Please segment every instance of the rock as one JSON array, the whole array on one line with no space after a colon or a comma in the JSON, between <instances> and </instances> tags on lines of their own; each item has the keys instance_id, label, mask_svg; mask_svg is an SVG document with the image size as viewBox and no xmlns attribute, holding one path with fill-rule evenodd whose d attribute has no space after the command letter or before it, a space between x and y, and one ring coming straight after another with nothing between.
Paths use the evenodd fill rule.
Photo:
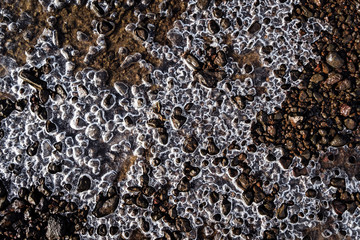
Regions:
<instances>
[{"instance_id":1,"label":"rock","mask_svg":"<svg viewBox=\"0 0 360 240\"><path fill-rule=\"evenodd\" d=\"M184 142L183 147L183 151L186 153L193 153L196 149L198 147L198 143L196 139L193 137L188 137Z\"/></svg>"},{"instance_id":2,"label":"rock","mask_svg":"<svg viewBox=\"0 0 360 240\"><path fill-rule=\"evenodd\" d=\"M334 209L334 210L338 215L342 215L347 209L347 205L343 202L341 200L335 199L332 203L332 205Z\"/></svg>"},{"instance_id":3,"label":"rock","mask_svg":"<svg viewBox=\"0 0 360 240\"><path fill-rule=\"evenodd\" d=\"M348 143L348 139L347 137L343 135L338 134L336 135L335 136L330 143L331 146L336 147L340 147L346 145Z\"/></svg>"},{"instance_id":4,"label":"rock","mask_svg":"<svg viewBox=\"0 0 360 240\"><path fill-rule=\"evenodd\" d=\"M119 201L119 196L117 195L114 196L110 198L100 199L97 202L94 210L93 213L95 217L100 218L108 215L114 212L116 209L118 205Z\"/></svg>"},{"instance_id":5,"label":"rock","mask_svg":"<svg viewBox=\"0 0 360 240\"><path fill-rule=\"evenodd\" d=\"M254 34L260 30L261 28L261 24L257 21L256 21L249 27L248 31L250 34Z\"/></svg>"},{"instance_id":6,"label":"rock","mask_svg":"<svg viewBox=\"0 0 360 240\"><path fill-rule=\"evenodd\" d=\"M216 21L212 19L208 22L208 29L211 34L215 34L219 32L220 31L220 27Z\"/></svg>"},{"instance_id":7,"label":"rock","mask_svg":"<svg viewBox=\"0 0 360 240\"><path fill-rule=\"evenodd\" d=\"M317 73L319 74L315 74L310 78L310 82L317 83L318 83L324 80L324 78L321 74Z\"/></svg>"},{"instance_id":8,"label":"rock","mask_svg":"<svg viewBox=\"0 0 360 240\"><path fill-rule=\"evenodd\" d=\"M146 29L142 28L136 28L135 31L136 36L140 39L140 40L145 41L148 39L148 31Z\"/></svg>"},{"instance_id":9,"label":"rock","mask_svg":"<svg viewBox=\"0 0 360 240\"><path fill-rule=\"evenodd\" d=\"M174 115L171 117L172 123L175 129L180 129L186 121L186 117L178 115Z\"/></svg>"},{"instance_id":10,"label":"rock","mask_svg":"<svg viewBox=\"0 0 360 240\"><path fill-rule=\"evenodd\" d=\"M44 104L48 101L50 94L49 90L45 89L42 89L39 93L39 97L41 104Z\"/></svg>"},{"instance_id":11,"label":"rock","mask_svg":"<svg viewBox=\"0 0 360 240\"><path fill-rule=\"evenodd\" d=\"M254 192L250 189L245 191L244 191L242 195L244 201L246 205L251 205L254 199Z\"/></svg>"},{"instance_id":12,"label":"rock","mask_svg":"<svg viewBox=\"0 0 360 240\"><path fill-rule=\"evenodd\" d=\"M338 82L342 80L342 75L338 73L332 72L330 73L329 73L328 77L325 82L325 84L330 85L336 84Z\"/></svg>"},{"instance_id":13,"label":"rock","mask_svg":"<svg viewBox=\"0 0 360 240\"><path fill-rule=\"evenodd\" d=\"M305 193L306 196L310 198L315 198L317 193L314 189L308 189Z\"/></svg>"},{"instance_id":14,"label":"rock","mask_svg":"<svg viewBox=\"0 0 360 240\"><path fill-rule=\"evenodd\" d=\"M164 145L166 145L168 142L168 134L166 129L164 128L160 128L158 129L159 135L159 142Z\"/></svg>"},{"instance_id":15,"label":"rock","mask_svg":"<svg viewBox=\"0 0 360 240\"><path fill-rule=\"evenodd\" d=\"M54 123L49 120L47 120L46 123L46 131L49 133L56 131L57 127Z\"/></svg>"},{"instance_id":16,"label":"rock","mask_svg":"<svg viewBox=\"0 0 360 240\"><path fill-rule=\"evenodd\" d=\"M62 167L61 164L57 164L53 162L49 164L48 167L48 172L51 174L55 174L62 171Z\"/></svg>"},{"instance_id":17,"label":"rock","mask_svg":"<svg viewBox=\"0 0 360 240\"><path fill-rule=\"evenodd\" d=\"M115 84L114 82L114 87L117 92L122 96L126 96L128 92L129 87L123 83L117 82Z\"/></svg>"},{"instance_id":18,"label":"rock","mask_svg":"<svg viewBox=\"0 0 360 240\"><path fill-rule=\"evenodd\" d=\"M140 217L140 225L141 229L145 232L148 232L150 229L150 225L148 221L147 222L143 216L141 219Z\"/></svg>"},{"instance_id":19,"label":"rock","mask_svg":"<svg viewBox=\"0 0 360 240\"><path fill-rule=\"evenodd\" d=\"M130 116L126 116L124 119L124 122L125 126L130 127L134 126L134 122Z\"/></svg>"},{"instance_id":20,"label":"rock","mask_svg":"<svg viewBox=\"0 0 360 240\"><path fill-rule=\"evenodd\" d=\"M47 239L52 240L59 240L63 238L67 233L68 235L68 231L66 218L60 215L51 215L49 218L48 223L46 229L46 235Z\"/></svg>"},{"instance_id":21,"label":"rock","mask_svg":"<svg viewBox=\"0 0 360 240\"><path fill-rule=\"evenodd\" d=\"M228 215L231 210L231 202L226 198L224 198L221 204L221 208L222 212L225 216Z\"/></svg>"},{"instance_id":22,"label":"rock","mask_svg":"<svg viewBox=\"0 0 360 240\"><path fill-rule=\"evenodd\" d=\"M99 124L94 123L90 125L86 128L85 132L86 136L87 136L92 140L96 140L100 139L101 135L101 130L99 126L97 125Z\"/></svg>"},{"instance_id":23,"label":"rock","mask_svg":"<svg viewBox=\"0 0 360 240\"><path fill-rule=\"evenodd\" d=\"M214 63L219 66L222 67L224 67L227 63L227 61L225 53L222 51L218 51L214 60Z\"/></svg>"},{"instance_id":24,"label":"rock","mask_svg":"<svg viewBox=\"0 0 360 240\"><path fill-rule=\"evenodd\" d=\"M249 181L249 176L247 174L243 173L242 172L236 181L237 185L243 190L245 190L249 188L251 184L250 179Z\"/></svg>"},{"instance_id":25,"label":"rock","mask_svg":"<svg viewBox=\"0 0 360 240\"><path fill-rule=\"evenodd\" d=\"M24 110L28 102L26 99L19 99L21 100L17 100L15 103L15 108L16 110L21 112L22 111Z\"/></svg>"},{"instance_id":26,"label":"rock","mask_svg":"<svg viewBox=\"0 0 360 240\"><path fill-rule=\"evenodd\" d=\"M204 72L198 72L194 75L194 79L200 83L204 86L208 88L216 88L217 86L218 80L212 75L208 74Z\"/></svg>"},{"instance_id":27,"label":"rock","mask_svg":"<svg viewBox=\"0 0 360 240\"><path fill-rule=\"evenodd\" d=\"M134 204L135 200L134 197L129 194L125 194L125 196L124 194L122 198L123 200L125 205L130 205Z\"/></svg>"},{"instance_id":28,"label":"rock","mask_svg":"<svg viewBox=\"0 0 360 240\"><path fill-rule=\"evenodd\" d=\"M153 221L157 221L161 219L163 216L163 214L158 210L155 211L151 213L151 217Z\"/></svg>"},{"instance_id":29,"label":"rock","mask_svg":"<svg viewBox=\"0 0 360 240\"><path fill-rule=\"evenodd\" d=\"M15 108L15 104L9 99L0 99L0 121L5 118L8 117Z\"/></svg>"},{"instance_id":30,"label":"rock","mask_svg":"<svg viewBox=\"0 0 360 240\"><path fill-rule=\"evenodd\" d=\"M253 186L254 197L254 201L255 203L259 203L265 198L265 194L261 188L256 185Z\"/></svg>"},{"instance_id":31,"label":"rock","mask_svg":"<svg viewBox=\"0 0 360 240\"><path fill-rule=\"evenodd\" d=\"M326 57L326 61L331 67L336 68L334 69L340 68L344 65L344 61L340 56L338 53L334 52L330 52Z\"/></svg>"},{"instance_id":32,"label":"rock","mask_svg":"<svg viewBox=\"0 0 360 240\"><path fill-rule=\"evenodd\" d=\"M288 119L289 119L290 122L293 127L297 127L298 123L301 123L304 119L304 117L303 116L295 115L289 115Z\"/></svg>"},{"instance_id":33,"label":"rock","mask_svg":"<svg viewBox=\"0 0 360 240\"><path fill-rule=\"evenodd\" d=\"M102 102L102 104L106 110L108 110L112 108L116 102L116 100L112 94L107 94L104 98Z\"/></svg>"},{"instance_id":34,"label":"rock","mask_svg":"<svg viewBox=\"0 0 360 240\"><path fill-rule=\"evenodd\" d=\"M258 212L260 215L264 215L269 217L272 218L274 214L274 211L272 210L267 209L264 204L261 204L258 208Z\"/></svg>"},{"instance_id":35,"label":"rock","mask_svg":"<svg viewBox=\"0 0 360 240\"><path fill-rule=\"evenodd\" d=\"M215 144L213 138L209 138L209 142L208 144L207 151L209 155L214 155L218 154L220 150L219 149Z\"/></svg>"},{"instance_id":36,"label":"rock","mask_svg":"<svg viewBox=\"0 0 360 240\"><path fill-rule=\"evenodd\" d=\"M9 203L7 199L8 194L6 189L2 181L0 181L0 210L3 210Z\"/></svg>"},{"instance_id":37,"label":"rock","mask_svg":"<svg viewBox=\"0 0 360 240\"><path fill-rule=\"evenodd\" d=\"M91 180L90 178L86 176L83 176L79 179L77 191L80 192L86 191L90 189L91 185Z\"/></svg>"},{"instance_id":38,"label":"rock","mask_svg":"<svg viewBox=\"0 0 360 240\"><path fill-rule=\"evenodd\" d=\"M293 173L295 177L304 176L306 176L308 172L306 167L301 168L297 167L294 167L293 169Z\"/></svg>"},{"instance_id":39,"label":"rock","mask_svg":"<svg viewBox=\"0 0 360 240\"><path fill-rule=\"evenodd\" d=\"M149 204L147 200L142 194L138 194L138 196L137 196L135 201L135 205L141 208L146 208L150 205Z\"/></svg>"},{"instance_id":40,"label":"rock","mask_svg":"<svg viewBox=\"0 0 360 240\"><path fill-rule=\"evenodd\" d=\"M336 90L339 91L344 91L350 89L351 89L352 85L351 81L348 79L344 79L344 80L339 82L336 87Z\"/></svg>"},{"instance_id":41,"label":"rock","mask_svg":"<svg viewBox=\"0 0 360 240\"><path fill-rule=\"evenodd\" d=\"M272 154L268 154L266 160L267 160L271 162L276 161L276 157Z\"/></svg>"},{"instance_id":42,"label":"rock","mask_svg":"<svg viewBox=\"0 0 360 240\"><path fill-rule=\"evenodd\" d=\"M350 130L354 130L357 126L356 122L351 118L348 118L344 120L344 124L346 127L347 128ZM0 138L1 140L1 136Z\"/></svg>"},{"instance_id":43,"label":"rock","mask_svg":"<svg viewBox=\"0 0 360 240\"><path fill-rule=\"evenodd\" d=\"M59 95L62 99L66 99L67 95L66 91L65 90L61 85L56 85L55 87L55 91L57 95Z\"/></svg>"},{"instance_id":44,"label":"rock","mask_svg":"<svg viewBox=\"0 0 360 240\"><path fill-rule=\"evenodd\" d=\"M181 192L186 192L190 190L190 181L185 177L183 177L179 183L177 187L177 190Z\"/></svg>"},{"instance_id":45,"label":"rock","mask_svg":"<svg viewBox=\"0 0 360 240\"><path fill-rule=\"evenodd\" d=\"M149 186L145 186L147 187L144 187L142 192L143 192L144 195L149 197L150 196L154 194L155 192L155 191L154 187Z\"/></svg>"},{"instance_id":46,"label":"rock","mask_svg":"<svg viewBox=\"0 0 360 240\"><path fill-rule=\"evenodd\" d=\"M55 149L59 152L63 151L62 150L62 143L60 142L55 142L57 143L53 143L55 144L53 145Z\"/></svg>"},{"instance_id":47,"label":"rock","mask_svg":"<svg viewBox=\"0 0 360 240\"><path fill-rule=\"evenodd\" d=\"M195 70L200 70L202 65L196 57L190 54L186 54L184 57L185 63L190 69Z\"/></svg>"},{"instance_id":48,"label":"rock","mask_svg":"<svg viewBox=\"0 0 360 240\"><path fill-rule=\"evenodd\" d=\"M154 128L160 128L164 127L164 122L159 119L158 119L152 118L154 119L150 119L147 121L147 125Z\"/></svg>"},{"instance_id":49,"label":"rock","mask_svg":"<svg viewBox=\"0 0 360 240\"><path fill-rule=\"evenodd\" d=\"M334 186L333 187L345 189L346 187L345 179L344 178L340 178L334 177L335 178L331 178L330 181L330 186Z\"/></svg>"},{"instance_id":50,"label":"rock","mask_svg":"<svg viewBox=\"0 0 360 240\"><path fill-rule=\"evenodd\" d=\"M177 218L176 221L175 226L176 224L176 229L181 232L190 232L192 229L191 225L189 220L185 218Z\"/></svg>"},{"instance_id":51,"label":"rock","mask_svg":"<svg viewBox=\"0 0 360 240\"><path fill-rule=\"evenodd\" d=\"M284 169L289 169L290 166L292 162L292 158L284 156L280 158L279 161L281 165Z\"/></svg>"},{"instance_id":52,"label":"rock","mask_svg":"<svg viewBox=\"0 0 360 240\"><path fill-rule=\"evenodd\" d=\"M97 230L98 235L102 236L106 236L107 234L107 229L105 224L100 224Z\"/></svg>"},{"instance_id":53,"label":"rock","mask_svg":"<svg viewBox=\"0 0 360 240\"><path fill-rule=\"evenodd\" d=\"M231 23L229 19L227 18L222 18L220 21L220 26L225 30L230 27Z\"/></svg>"},{"instance_id":54,"label":"rock","mask_svg":"<svg viewBox=\"0 0 360 240\"><path fill-rule=\"evenodd\" d=\"M298 221L298 215L295 214L290 217L290 222L293 223L297 223Z\"/></svg>"},{"instance_id":55,"label":"rock","mask_svg":"<svg viewBox=\"0 0 360 240\"><path fill-rule=\"evenodd\" d=\"M204 10L208 8L210 1L211 0L198 0L196 5L202 10Z\"/></svg>"},{"instance_id":56,"label":"rock","mask_svg":"<svg viewBox=\"0 0 360 240\"><path fill-rule=\"evenodd\" d=\"M219 199L219 194L216 192L212 191L209 195L210 200L212 204L216 203Z\"/></svg>"},{"instance_id":57,"label":"rock","mask_svg":"<svg viewBox=\"0 0 360 240\"><path fill-rule=\"evenodd\" d=\"M231 98L236 107L240 110L243 110L246 106L246 100L244 96L236 96Z\"/></svg>"},{"instance_id":58,"label":"rock","mask_svg":"<svg viewBox=\"0 0 360 240\"><path fill-rule=\"evenodd\" d=\"M340 114L345 117L348 117L350 115L351 111L352 108L348 105L346 104L342 104L340 107Z\"/></svg>"},{"instance_id":59,"label":"rock","mask_svg":"<svg viewBox=\"0 0 360 240\"><path fill-rule=\"evenodd\" d=\"M177 218L178 214L177 213L176 206L172 206L174 207L171 207L168 211L169 216L174 219Z\"/></svg>"},{"instance_id":60,"label":"rock","mask_svg":"<svg viewBox=\"0 0 360 240\"><path fill-rule=\"evenodd\" d=\"M37 152L39 146L39 142L37 141L35 142L28 147L26 151L29 156L34 156Z\"/></svg>"},{"instance_id":61,"label":"rock","mask_svg":"<svg viewBox=\"0 0 360 240\"><path fill-rule=\"evenodd\" d=\"M277 212L276 217L279 219L284 219L288 216L287 209L287 205L288 204L282 203Z\"/></svg>"},{"instance_id":62,"label":"rock","mask_svg":"<svg viewBox=\"0 0 360 240\"><path fill-rule=\"evenodd\" d=\"M45 107L39 106L38 107L36 111L36 113L39 118L39 119L44 120L48 119L47 118L47 112Z\"/></svg>"}]
</instances>

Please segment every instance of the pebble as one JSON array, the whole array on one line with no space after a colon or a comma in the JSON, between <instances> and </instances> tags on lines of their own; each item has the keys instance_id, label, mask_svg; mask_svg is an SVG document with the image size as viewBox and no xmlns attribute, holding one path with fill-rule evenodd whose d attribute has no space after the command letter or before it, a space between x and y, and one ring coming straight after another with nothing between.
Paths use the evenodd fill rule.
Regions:
<instances>
[{"instance_id":1,"label":"pebble","mask_svg":"<svg viewBox=\"0 0 360 240\"><path fill-rule=\"evenodd\" d=\"M347 137L343 135L338 134L331 140L330 145L334 147L340 147L345 145L349 142L348 141Z\"/></svg>"},{"instance_id":2,"label":"pebble","mask_svg":"<svg viewBox=\"0 0 360 240\"><path fill-rule=\"evenodd\" d=\"M341 188L345 189L346 187L345 183L345 179L344 178L340 178L334 177L336 178L331 178L330 181L330 186L336 187L337 188Z\"/></svg>"},{"instance_id":3,"label":"pebble","mask_svg":"<svg viewBox=\"0 0 360 240\"><path fill-rule=\"evenodd\" d=\"M287 207L288 207L287 204L284 203L283 202L277 211L276 217L279 219L284 219L288 216Z\"/></svg>"},{"instance_id":4,"label":"pebble","mask_svg":"<svg viewBox=\"0 0 360 240\"><path fill-rule=\"evenodd\" d=\"M77 191L80 192L86 191L89 190L91 186L91 182L90 178L86 176L81 176L83 177L80 177L78 184Z\"/></svg>"},{"instance_id":5,"label":"pebble","mask_svg":"<svg viewBox=\"0 0 360 240\"><path fill-rule=\"evenodd\" d=\"M119 201L119 196L117 195L114 196L109 198L104 198L97 201L95 208L93 212L94 216L98 218L101 218L113 213L116 209L118 205Z\"/></svg>"},{"instance_id":6,"label":"pebble","mask_svg":"<svg viewBox=\"0 0 360 240\"><path fill-rule=\"evenodd\" d=\"M340 68L344 65L344 61L340 56L338 53L334 52L330 52L326 57L326 62L332 67L336 69Z\"/></svg>"},{"instance_id":7,"label":"pebble","mask_svg":"<svg viewBox=\"0 0 360 240\"><path fill-rule=\"evenodd\" d=\"M196 139L193 137L189 137L185 139L183 146L183 151L186 153L193 153L196 149L198 147L198 143Z\"/></svg>"}]
</instances>

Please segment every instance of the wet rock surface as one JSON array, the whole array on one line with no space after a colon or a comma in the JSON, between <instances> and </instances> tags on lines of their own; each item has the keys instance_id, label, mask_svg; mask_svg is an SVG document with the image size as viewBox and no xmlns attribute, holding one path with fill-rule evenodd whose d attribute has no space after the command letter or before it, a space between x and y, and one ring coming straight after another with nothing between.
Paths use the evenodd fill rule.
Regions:
<instances>
[{"instance_id":1,"label":"wet rock surface","mask_svg":"<svg viewBox=\"0 0 360 240\"><path fill-rule=\"evenodd\" d=\"M358 239L360 232L356 226L360 196L357 186L360 179L359 142L360 100L357 32L360 19L353 1L197 1L33 1L6 1L0 5L0 141L2 158L0 162L0 238L7 239L309 239Z\"/></svg>"}]
</instances>

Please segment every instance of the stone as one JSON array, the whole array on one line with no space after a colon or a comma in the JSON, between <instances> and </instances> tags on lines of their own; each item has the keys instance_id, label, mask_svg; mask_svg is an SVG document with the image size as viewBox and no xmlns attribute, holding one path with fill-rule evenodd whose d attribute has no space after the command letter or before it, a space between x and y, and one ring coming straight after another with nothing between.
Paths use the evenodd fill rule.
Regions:
<instances>
[{"instance_id":1,"label":"stone","mask_svg":"<svg viewBox=\"0 0 360 240\"><path fill-rule=\"evenodd\" d=\"M354 119L350 118L346 118L344 121L344 123L345 127L349 129L350 130L354 130L357 126L357 125ZM1 140L1 136L0 138Z\"/></svg>"},{"instance_id":2,"label":"stone","mask_svg":"<svg viewBox=\"0 0 360 240\"><path fill-rule=\"evenodd\" d=\"M186 192L190 190L190 181L185 177L183 177L180 181L177 187L178 191L182 192Z\"/></svg>"},{"instance_id":3,"label":"stone","mask_svg":"<svg viewBox=\"0 0 360 240\"><path fill-rule=\"evenodd\" d=\"M337 134L338 135L334 135L336 136L331 140L330 145L334 147L341 147L347 144L348 143L348 139L347 137L343 135Z\"/></svg>"},{"instance_id":4,"label":"stone","mask_svg":"<svg viewBox=\"0 0 360 240\"><path fill-rule=\"evenodd\" d=\"M346 183L344 178L340 178L334 177L335 178L331 178L330 181L330 186L336 187L337 188L341 188L345 189L346 187Z\"/></svg>"},{"instance_id":5,"label":"stone","mask_svg":"<svg viewBox=\"0 0 360 240\"><path fill-rule=\"evenodd\" d=\"M90 189L91 185L91 179L87 176L83 176L79 179L77 191L80 192L86 191Z\"/></svg>"},{"instance_id":6,"label":"stone","mask_svg":"<svg viewBox=\"0 0 360 240\"><path fill-rule=\"evenodd\" d=\"M176 229L181 232L190 232L192 229L191 225L189 220L185 218L177 218L176 221Z\"/></svg>"},{"instance_id":7,"label":"stone","mask_svg":"<svg viewBox=\"0 0 360 240\"><path fill-rule=\"evenodd\" d=\"M142 194L138 194L138 196L137 196L135 201L135 205L141 208L146 208L150 205L149 204L147 200Z\"/></svg>"},{"instance_id":8,"label":"stone","mask_svg":"<svg viewBox=\"0 0 360 240\"><path fill-rule=\"evenodd\" d=\"M210 1L211 0L198 0L196 5L202 10L204 10L208 8Z\"/></svg>"},{"instance_id":9,"label":"stone","mask_svg":"<svg viewBox=\"0 0 360 240\"><path fill-rule=\"evenodd\" d=\"M287 205L288 204L282 203L277 212L276 217L279 219L284 219L288 216L287 209Z\"/></svg>"},{"instance_id":10,"label":"stone","mask_svg":"<svg viewBox=\"0 0 360 240\"><path fill-rule=\"evenodd\" d=\"M331 67L336 68L334 69L340 68L344 65L344 61L340 56L338 53L334 52L330 52L326 57L326 61Z\"/></svg>"},{"instance_id":11,"label":"stone","mask_svg":"<svg viewBox=\"0 0 360 240\"><path fill-rule=\"evenodd\" d=\"M261 188L256 185L253 186L254 198L254 202L256 203L260 203L263 199L264 201L265 195L265 194Z\"/></svg>"},{"instance_id":12,"label":"stone","mask_svg":"<svg viewBox=\"0 0 360 240\"><path fill-rule=\"evenodd\" d=\"M193 153L196 149L198 147L198 143L196 139L193 137L189 137L185 139L183 146L183 151L186 153Z\"/></svg>"},{"instance_id":13,"label":"stone","mask_svg":"<svg viewBox=\"0 0 360 240\"><path fill-rule=\"evenodd\" d=\"M224 198L221 204L221 208L222 212L225 216L229 214L231 210L231 202L226 198Z\"/></svg>"},{"instance_id":14,"label":"stone","mask_svg":"<svg viewBox=\"0 0 360 240\"><path fill-rule=\"evenodd\" d=\"M317 73L319 74L315 74L310 78L310 82L317 83L318 83L324 80L324 78L321 74Z\"/></svg>"},{"instance_id":15,"label":"stone","mask_svg":"<svg viewBox=\"0 0 360 240\"><path fill-rule=\"evenodd\" d=\"M249 27L248 31L250 34L254 34L258 32L258 30L259 32L261 28L261 24L257 21L256 21Z\"/></svg>"},{"instance_id":16,"label":"stone","mask_svg":"<svg viewBox=\"0 0 360 240\"><path fill-rule=\"evenodd\" d=\"M338 215L342 215L347 209L347 205L343 202L341 200L335 199L332 203L332 205L334 209L334 210Z\"/></svg>"},{"instance_id":17,"label":"stone","mask_svg":"<svg viewBox=\"0 0 360 240\"><path fill-rule=\"evenodd\" d=\"M244 201L246 205L251 205L254 199L254 192L250 189L245 191L244 191L242 195Z\"/></svg>"},{"instance_id":18,"label":"stone","mask_svg":"<svg viewBox=\"0 0 360 240\"><path fill-rule=\"evenodd\" d=\"M113 213L116 209L118 205L119 201L119 196L117 195L113 196L113 197L105 199L101 199L97 201L95 208L93 212L94 216L98 218L104 217L108 215Z\"/></svg>"},{"instance_id":19,"label":"stone","mask_svg":"<svg viewBox=\"0 0 360 240\"><path fill-rule=\"evenodd\" d=\"M212 204L217 203L215 202L219 201L219 194L216 192L212 191L209 195L210 200Z\"/></svg>"},{"instance_id":20,"label":"stone","mask_svg":"<svg viewBox=\"0 0 360 240\"><path fill-rule=\"evenodd\" d=\"M29 156L34 156L37 152L39 146L39 142L37 141L35 142L28 147L26 151Z\"/></svg>"},{"instance_id":21,"label":"stone","mask_svg":"<svg viewBox=\"0 0 360 240\"><path fill-rule=\"evenodd\" d=\"M215 34L219 32L220 31L220 27L216 21L212 19L208 22L208 27L209 31L211 34Z\"/></svg>"},{"instance_id":22,"label":"stone","mask_svg":"<svg viewBox=\"0 0 360 240\"><path fill-rule=\"evenodd\" d=\"M314 189L308 189L305 193L306 197L313 198L315 198L317 193Z\"/></svg>"},{"instance_id":23,"label":"stone","mask_svg":"<svg viewBox=\"0 0 360 240\"><path fill-rule=\"evenodd\" d=\"M48 170L50 174L55 174L62 171L62 167L61 164L57 164L53 162L48 165Z\"/></svg>"},{"instance_id":24,"label":"stone","mask_svg":"<svg viewBox=\"0 0 360 240\"><path fill-rule=\"evenodd\" d=\"M107 229L105 224L100 224L97 230L98 235L102 236L106 236L107 234Z\"/></svg>"},{"instance_id":25,"label":"stone","mask_svg":"<svg viewBox=\"0 0 360 240\"><path fill-rule=\"evenodd\" d=\"M174 115L171 117L172 123L175 129L180 129L186 121L186 117L179 115Z\"/></svg>"}]
</instances>

